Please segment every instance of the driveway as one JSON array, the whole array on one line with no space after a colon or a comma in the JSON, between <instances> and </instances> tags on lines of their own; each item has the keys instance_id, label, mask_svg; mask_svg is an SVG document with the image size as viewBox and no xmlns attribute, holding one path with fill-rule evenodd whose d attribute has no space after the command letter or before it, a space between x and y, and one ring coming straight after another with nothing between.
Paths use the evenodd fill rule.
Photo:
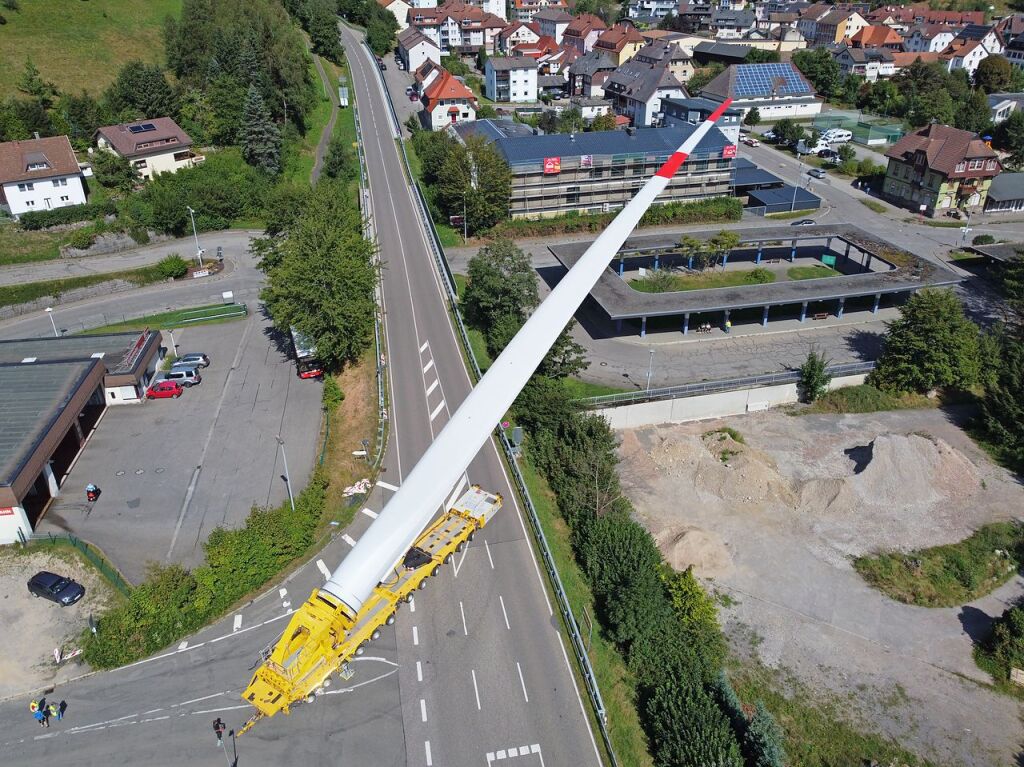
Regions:
<instances>
[{"instance_id":1,"label":"driveway","mask_svg":"<svg viewBox=\"0 0 1024 767\"><path fill-rule=\"evenodd\" d=\"M240 528L253 505L274 505L288 499L282 457L275 435L284 438L292 482L297 491L305 486L319 448L321 387L317 382L299 380L286 348L280 348L269 321L258 310L242 321L176 330L174 337L179 353L198 350L208 354L212 364L202 372L203 381L178 399L146 401L143 405L110 407L63 485L62 494L47 512L37 531L69 531L99 546L133 583L143 579L148 562L179 562L191 567L203 562L202 544L215 527ZM84 486L93 481L103 492L92 507L84 501ZM167 333L163 345L171 346Z\"/></svg>"}]
</instances>

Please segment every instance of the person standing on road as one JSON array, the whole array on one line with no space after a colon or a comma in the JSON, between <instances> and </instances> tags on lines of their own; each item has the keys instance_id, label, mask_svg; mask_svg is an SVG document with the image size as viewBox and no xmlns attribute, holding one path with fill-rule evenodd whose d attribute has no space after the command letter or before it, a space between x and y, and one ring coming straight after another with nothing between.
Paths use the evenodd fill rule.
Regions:
<instances>
[{"instance_id":1,"label":"person standing on road","mask_svg":"<svg viewBox=\"0 0 1024 767\"><path fill-rule=\"evenodd\" d=\"M47 708L46 714L48 721L51 717L58 720L60 719L60 712L58 704L54 703L50 703Z\"/></svg>"},{"instance_id":2,"label":"person standing on road","mask_svg":"<svg viewBox=\"0 0 1024 767\"><path fill-rule=\"evenodd\" d=\"M41 727L48 727L49 725L46 715L42 709L38 709L32 714Z\"/></svg>"},{"instance_id":3,"label":"person standing on road","mask_svg":"<svg viewBox=\"0 0 1024 767\"><path fill-rule=\"evenodd\" d=\"M226 727L220 717L217 717L214 721L212 726L217 738L218 745L223 745L223 734L226 728Z\"/></svg>"},{"instance_id":4,"label":"person standing on road","mask_svg":"<svg viewBox=\"0 0 1024 767\"><path fill-rule=\"evenodd\" d=\"M65 712L67 708L67 704L65 700L61 700L58 707L57 717L58 721L62 720Z\"/></svg>"}]
</instances>

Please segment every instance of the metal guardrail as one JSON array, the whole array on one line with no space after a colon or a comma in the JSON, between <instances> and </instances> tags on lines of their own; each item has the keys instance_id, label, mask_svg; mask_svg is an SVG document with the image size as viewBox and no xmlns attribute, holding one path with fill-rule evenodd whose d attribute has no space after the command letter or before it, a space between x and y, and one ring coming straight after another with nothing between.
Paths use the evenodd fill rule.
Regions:
<instances>
[{"instance_id":1,"label":"metal guardrail","mask_svg":"<svg viewBox=\"0 0 1024 767\"><path fill-rule=\"evenodd\" d=\"M619 393L578 399L576 402L589 409L630 405L645 402L698 396L719 392L798 382L800 377L798 370L769 374L695 383L641 391ZM827 367L826 372L833 377L868 373L875 369L875 361L858 363L846 363Z\"/></svg>"},{"instance_id":2,"label":"metal guardrail","mask_svg":"<svg viewBox=\"0 0 1024 767\"><path fill-rule=\"evenodd\" d=\"M501 428L494 431L504 453L515 484L527 510L527 516L567 630L572 648L584 680L588 695L595 712L601 737L613 767L619 767L607 727L607 714L576 618L563 586L534 505L510 443ZM399 132L397 143L400 149L407 180L415 192L418 211L443 283L452 317L474 376L478 381L482 374L459 309L457 293L453 276L424 196L412 172L407 153ZM398 124L392 100L382 74L377 70L394 123ZM364 48L373 56L363 41Z\"/></svg>"},{"instance_id":3,"label":"metal guardrail","mask_svg":"<svg viewBox=\"0 0 1024 767\"><path fill-rule=\"evenodd\" d=\"M55 534L51 533L30 533L27 537L19 530L18 535L23 548L33 544L45 544L53 546L70 546L80 552L89 562L95 566L110 584L125 596L129 596L132 588L113 565L109 562L91 545L77 537L68 533Z\"/></svg>"}]
</instances>

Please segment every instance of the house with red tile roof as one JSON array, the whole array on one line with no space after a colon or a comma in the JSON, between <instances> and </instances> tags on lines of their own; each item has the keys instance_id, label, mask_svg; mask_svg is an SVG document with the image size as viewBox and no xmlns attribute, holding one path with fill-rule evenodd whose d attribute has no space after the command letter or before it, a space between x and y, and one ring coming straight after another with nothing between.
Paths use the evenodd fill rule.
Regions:
<instances>
[{"instance_id":1,"label":"house with red tile roof","mask_svg":"<svg viewBox=\"0 0 1024 767\"><path fill-rule=\"evenodd\" d=\"M180 169L192 167L206 159L193 151L193 140L171 117L161 117L130 123L101 127L96 131L96 140L98 148L109 151L128 160L139 175L146 180L160 173L173 173Z\"/></svg>"},{"instance_id":2,"label":"house with red tile roof","mask_svg":"<svg viewBox=\"0 0 1024 767\"><path fill-rule=\"evenodd\" d=\"M996 152L974 133L938 124L931 124L901 138L885 153L889 160L882 192L884 197L895 204L934 217L937 213L953 210L982 210L992 181L1002 171Z\"/></svg>"},{"instance_id":3,"label":"house with red tile roof","mask_svg":"<svg viewBox=\"0 0 1024 767\"><path fill-rule=\"evenodd\" d=\"M485 11L474 5L452 1L436 8L412 8L408 15L409 25L417 29L437 45L442 55L475 53L482 48L489 54L497 53L496 43L498 35L507 25L503 18Z\"/></svg>"},{"instance_id":4,"label":"house with red tile roof","mask_svg":"<svg viewBox=\"0 0 1024 767\"><path fill-rule=\"evenodd\" d=\"M424 110L427 122L432 130L439 130L446 126L476 120L477 99L467 86L446 70L442 69L438 77L433 80L423 93Z\"/></svg>"},{"instance_id":5,"label":"house with red tile roof","mask_svg":"<svg viewBox=\"0 0 1024 767\"><path fill-rule=\"evenodd\" d=\"M500 53L507 54L518 45L535 43L540 39L539 26L533 22L513 21L497 35L497 46Z\"/></svg>"},{"instance_id":6,"label":"house with red tile roof","mask_svg":"<svg viewBox=\"0 0 1024 767\"><path fill-rule=\"evenodd\" d=\"M604 22L594 14L585 13L577 16L566 27L563 37L562 44L575 48L580 54L584 54L592 50L599 36L606 28Z\"/></svg>"},{"instance_id":7,"label":"house with red tile roof","mask_svg":"<svg viewBox=\"0 0 1024 767\"><path fill-rule=\"evenodd\" d=\"M631 23L620 23L600 33L593 46L593 50L604 53L618 66L631 59L645 43L644 39L636 28Z\"/></svg>"},{"instance_id":8,"label":"house with red tile roof","mask_svg":"<svg viewBox=\"0 0 1024 767\"><path fill-rule=\"evenodd\" d=\"M87 202L82 179L82 172L67 135L0 143L0 206L16 217L28 212L78 205Z\"/></svg>"},{"instance_id":9,"label":"house with red tile roof","mask_svg":"<svg viewBox=\"0 0 1024 767\"><path fill-rule=\"evenodd\" d=\"M870 25L860 29L847 39L850 48L870 49L883 48L895 51L903 50L903 37L890 27L883 25Z\"/></svg>"}]
</instances>

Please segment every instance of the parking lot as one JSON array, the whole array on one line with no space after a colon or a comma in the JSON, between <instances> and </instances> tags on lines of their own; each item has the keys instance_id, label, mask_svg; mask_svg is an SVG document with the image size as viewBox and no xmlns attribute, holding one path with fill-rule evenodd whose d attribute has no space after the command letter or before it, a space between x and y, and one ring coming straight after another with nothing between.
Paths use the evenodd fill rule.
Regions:
<instances>
[{"instance_id":1,"label":"parking lot","mask_svg":"<svg viewBox=\"0 0 1024 767\"><path fill-rule=\"evenodd\" d=\"M297 494L305 485L317 454L321 409L321 387L318 382L299 380L287 348L280 348L275 331L258 309L244 320L183 329L173 332L178 353L206 352L212 364L201 371L202 383L186 390L181 397L109 408L38 528L39 532L69 531L97 545L132 583L143 579L148 562L179 562L191 567L202 562L202 544L216 526L240 527L253 505L274 505L287 499L284 464L277 434L283 439L294 490ZM102 492L95 504L86 503L84 488L92 481ZM165 331L163 345L170 348L170 336Z\"/></svg>"}]
</instances>

